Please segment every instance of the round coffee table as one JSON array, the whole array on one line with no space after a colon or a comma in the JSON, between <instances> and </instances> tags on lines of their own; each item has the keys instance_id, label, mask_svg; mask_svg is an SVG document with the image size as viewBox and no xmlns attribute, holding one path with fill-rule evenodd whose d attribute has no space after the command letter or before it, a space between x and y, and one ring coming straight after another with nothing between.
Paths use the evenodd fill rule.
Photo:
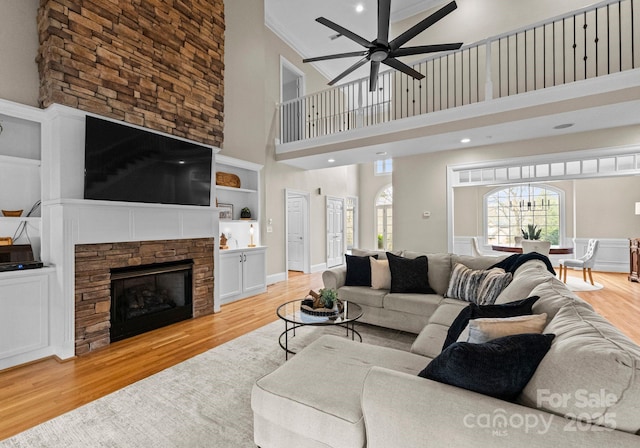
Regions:
<instances>
[{"instance_id":1,"label":"round coffee table","mask_svg":"<svg viewBox=\"0 0 640 448\"><path fill-rule=\"evenodd\" d=\"M277 308L277 316L285 322L285 331L280 334L279 343L281 347L285 352L285 358L288 359L288 354L296 354L288 347L289 332L295 338L295 330L300 327L307 326L339 326L345 328L347 336L351 335L352 340L355 340L356 334L362 343L362 337L358 331L354 328L356 322L363 314L362 308L357 304L346 300L342 301L344 308L342 312L331 316L320 316L306 313L301 310L302 298L284 303Z\"/></svg>"}]
</instances>

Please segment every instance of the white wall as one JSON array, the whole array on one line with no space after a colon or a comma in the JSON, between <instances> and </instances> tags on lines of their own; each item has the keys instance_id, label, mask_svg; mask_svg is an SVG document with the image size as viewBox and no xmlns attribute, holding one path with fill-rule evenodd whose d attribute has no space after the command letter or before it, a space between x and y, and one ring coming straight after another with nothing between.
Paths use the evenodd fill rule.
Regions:
<instances>
[{"instance_id":1,"label":"white wall","mask_svg":"<svg viewBox=\"0 0 640 448\"><path fill-rule=\"evenodd\" d=\"M409 248L428 251L444 251L448 250L447 231L447 198L452 192L447 191L446 171L448 165L464 164L489 160L503 160L507 158L538 154L549 154L570 151L603 148L635 144L640 144L640 125L600 131L595 131L550 138L535 139L518 142L407 157L394 160L394 235L397 248ZM609 191L608 197L617 200L619 192L617 188ZM422 218L422 210L431 211L432 215L427 219ZM581 229L575 237L589 237ZM598 225L606 226L609 218L603 218ZM471 219L478 222L477 211ZM620 233L617 237L624 238L628 236Z\"/></svg>"}]
</instances>

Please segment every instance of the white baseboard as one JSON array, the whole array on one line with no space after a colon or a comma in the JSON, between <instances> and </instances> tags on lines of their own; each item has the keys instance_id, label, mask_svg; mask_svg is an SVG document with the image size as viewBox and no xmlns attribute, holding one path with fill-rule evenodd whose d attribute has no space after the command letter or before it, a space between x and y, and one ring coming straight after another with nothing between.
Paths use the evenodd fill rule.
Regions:
<instances>
[{"instance_id":1,"label":"white baseboard","mask_svg":"<svg viewBox=\"0 0 640 448\"><path fill-rule=\"evenodd\" d=\"M286 272L281 272L275 274L267 275L266 281L268 286L279 282L287 280L287 276Z\"/></svg>"},{"instance_id":2,"label":"white baseboard","mask_svg":"<svg viewBox=\"0 0 640 448\"><path fill-rule=\"evenodd\" d=\"M311 266L311 273L320 272L327 270L326 263L327 262L323 263L322 263L314 265Z\"/></svg>"}]
</instances>

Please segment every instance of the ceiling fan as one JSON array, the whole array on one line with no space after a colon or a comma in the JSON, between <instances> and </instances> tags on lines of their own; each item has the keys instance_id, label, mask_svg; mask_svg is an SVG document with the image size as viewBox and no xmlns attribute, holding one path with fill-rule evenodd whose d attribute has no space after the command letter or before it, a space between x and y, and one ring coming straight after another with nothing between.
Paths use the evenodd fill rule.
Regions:
<instances>
[{"instance_id":1,"label":"ceiling fan","mask_svg":"<svg viewBox=\"0 0 640 448\"><path fill-rule=\"evenodd\" d=\"M370 91L376 91L379 69L381 63L400 71L418 80L424 78L422 74L397 59L399 57L459 49L463 43L458 43L427 45L401 48L404 44L453 11L458 7L454 0L409 29L391 41L388 40L390 17L390 8L391 0L378 0L378 33L376 39L369 41L341 26L323 17L318 17L316 21L363 46L366 50L303 59L304 63L334 59L365 56L327 84L332 85L371 60L370 79Z\"/></svg>"}]
</instances>

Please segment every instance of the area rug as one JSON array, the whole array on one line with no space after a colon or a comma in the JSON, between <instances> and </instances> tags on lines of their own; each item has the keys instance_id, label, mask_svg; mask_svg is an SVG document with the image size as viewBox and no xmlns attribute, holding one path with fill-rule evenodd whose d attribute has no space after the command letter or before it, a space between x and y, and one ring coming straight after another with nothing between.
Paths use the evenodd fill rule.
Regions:
<instances>
[{"instance_id":1,"label":"area rug","mask_svg":"<svg viewBox=\"0 0 640 448\"><path fill-rule=\"evenodd\" d=\"M99 447L156 448L255 447L253 441L252 414L250 403L251 388L256 379L272 371L285 361L284 352L276 342L284 327L283 322L275 322L254 331L88 404L0 442L0 448L55 447L76 448ZM416 335L360 324L355 327L363 335L363 342L408 350ZM344 335L344 330L327 327L306 327L297 330L297 336L289 341L293 348L300 349L321 335L329 333Z\"/></svg>"},{"instance_id":2,"label":"area rug","mask_svg":"<svg viewBox=\"0 0 640 448\"><path fill-rule=\"evenodd\" d=\"M566 286L572 291L577 292L595 291L602 289L603 285L595 281L593 286L591 283L582 281L580 278L567 276Z\"/></svg>"}]
</instances>

